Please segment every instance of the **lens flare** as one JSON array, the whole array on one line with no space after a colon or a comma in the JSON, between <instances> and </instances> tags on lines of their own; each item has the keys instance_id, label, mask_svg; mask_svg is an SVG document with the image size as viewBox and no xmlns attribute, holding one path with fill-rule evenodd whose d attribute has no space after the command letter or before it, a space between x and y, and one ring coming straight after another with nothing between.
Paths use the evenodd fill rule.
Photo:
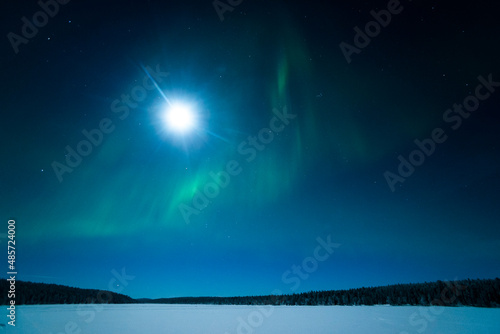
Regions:
<instances>
[{"instance_id":1,"label":"lens flare","mask_svg":"<svg viewBox=\"0 0 500 334\"><path fill-rule=\"evenodd\" d=\"M194 128L196 124L195 115L192 109L189 105L182 103L174 103L170 105L165 115L165 121L168 128L173 131L179 133L185 133Z\"/></svg>"}]
</instances>

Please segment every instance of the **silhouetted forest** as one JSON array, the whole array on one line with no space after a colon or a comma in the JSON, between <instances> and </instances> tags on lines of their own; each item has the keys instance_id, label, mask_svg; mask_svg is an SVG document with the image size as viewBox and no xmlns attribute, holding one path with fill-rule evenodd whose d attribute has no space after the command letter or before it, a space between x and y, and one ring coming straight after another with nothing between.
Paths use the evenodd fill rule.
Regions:
<instances>
[{"instance_id":1,"label":"silhouetted forest","mask_svg":"<svg viewBox=\"0 0 500 334\"><path fill-rule=\"evenodd\" d=\"M448 282L440 281L430 283L408 284L401 284L379 287L362 288L346 290L318 291L313 291L297 294L236 297L193 297L150 299L139 299L138 302L173 304L206 304L257 305L379 305L388 304L392 305L455 306L500 307L500 279L469 280L465 280Z\"/></svg>"},{"instance_id":2,"label":"silhouetted forest","mask_svg":"<svg viewBox=\"0 0 500 334\"><path fill-rule=\"evenodd\" d=\"M137 301L125 295L102 290L88 289L83 289L54 284L36 283L16 280L15 285L15 296L14 300L16 305L49 304L79 304L102 303L111 303L116 304L133 303ZM0 290L2 294L0 298L1 305L7 305L9 302L8 293L10 284L5 278L0 281Z\"/></svg>"},{"instance_id":3,"label":"silhouetted forest","mask_svg":"<svg viewBox=\"0 0 500 334\"><path fill-rule=\"evenodd\" d=\"M313 291L297 294L235 297L188 297L149 299L133 299L128 296L101 290L82 289L53 284L36 283L20 281L16 281L16 305L31 304L52 304L107 303L119 304L130 303L194 304L237 305L383 305L460 306L491 307L500 307L500 278L478 280L442 281L413 284L402 284L345 290ZM2 305L6 305L9 301L7 294L9 283L3 278L0 284L2 295L0 299Z\"/></svg>"}]
</instances>

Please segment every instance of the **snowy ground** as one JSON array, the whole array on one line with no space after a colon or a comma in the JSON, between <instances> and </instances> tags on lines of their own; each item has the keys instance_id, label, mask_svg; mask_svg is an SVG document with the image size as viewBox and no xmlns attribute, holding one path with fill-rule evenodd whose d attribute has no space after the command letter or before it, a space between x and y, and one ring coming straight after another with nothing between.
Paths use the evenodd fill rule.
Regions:
<instances>
[{"instance_id":1,"label":"snowy ground","mask_svg":"<svg viewBox=\"0 0 500 334\"><path fill-rule=\"evenodd\" d=\"M139 304L137 305L65 305L43 306L20 306L16 308L16 327L8 326L5 314L1 320L0 333L60 334L139 333L157 333L194 334L198 333L237 334L282 334L304 333L324 334L345 333L354 334L363 333L378 334L447 333L476 334L483 333L500 334L500 309L490 309L466 307L410 307L374 306L284 306L277 307L265 306L233 306L177 305Z\"/></svg>"}]
</instances>

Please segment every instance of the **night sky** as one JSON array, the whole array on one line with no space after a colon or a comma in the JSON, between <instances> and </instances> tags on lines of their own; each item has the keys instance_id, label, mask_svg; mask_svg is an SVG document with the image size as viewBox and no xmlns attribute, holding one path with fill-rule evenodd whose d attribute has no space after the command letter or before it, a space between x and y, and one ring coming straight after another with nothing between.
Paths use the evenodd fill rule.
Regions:
<instances>
[{"instance_id":1,"label":"night sky","mask_svg":"<svg viewBox=\"0 0 500 334\"><path fill-rule=\"evenodd\" d=\"M115 291L134 297L213 296L250 295L340 289L424 281L499 277L500 273L500 62L499 6L493 1L459 2L423 1L345 1L342 5L327 1L215 1L168 1L59 1L2 2L0 61L1 150L0 183L1 244L6 247L7 220L16 219L17 279ZM190 105L196 123L184 132L173 130L164 116L176 102ZM6 276L6 256L1 274Z\"/></svg>"}]
</instances>

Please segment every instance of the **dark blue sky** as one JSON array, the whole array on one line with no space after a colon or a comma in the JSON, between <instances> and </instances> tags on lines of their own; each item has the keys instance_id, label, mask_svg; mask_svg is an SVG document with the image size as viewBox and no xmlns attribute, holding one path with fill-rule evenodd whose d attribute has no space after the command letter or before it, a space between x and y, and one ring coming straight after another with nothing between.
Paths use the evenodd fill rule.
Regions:
<instances>
[{"instance_id":1,"label":"dark blue sky","mask_svg":"<svg viewBox=\"0 0 500 334\"><path fill-rule=\"evenodd\" d=\"M8 219L16 219L18 279L116 291L135 297L222 296L284 293L463 278L491 278L500 276L499 188L500 184L499 131L500 83L498 5L490 0L464 4L429 1L352 2L337 5L327 1L243 1L235 6L214 8L212 1L70 1L64 4L41 0L45 7L35 2L2 4L1 83L2 120L1 125L0 212L5 222L1 240L5 246ZM193 105L197 124L191 131L177 135L163 121L170 102L180 101Z\"/></svg>"}]
</instances>

